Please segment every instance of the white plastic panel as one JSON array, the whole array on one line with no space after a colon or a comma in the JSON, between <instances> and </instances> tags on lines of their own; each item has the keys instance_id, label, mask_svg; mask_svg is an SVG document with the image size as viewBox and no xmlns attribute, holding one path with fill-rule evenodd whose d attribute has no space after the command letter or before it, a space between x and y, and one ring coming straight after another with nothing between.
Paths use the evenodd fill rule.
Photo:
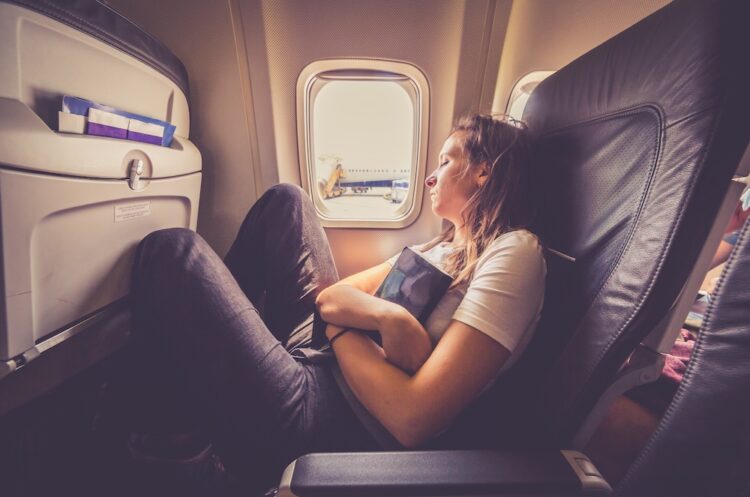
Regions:
<instances>
[{"instance_id":1,"label":"white plastic panel","mask_svg":"<svg viewBox=\"0 0 750 497\"><path fill-rule=\"evenodd\" d=\"M189 114L186 96L171 80L146 64L96 39L45 16L10 4L0 3L0 166L90 178L126 178L132 159L144 160L145 177L164 178L196 172L201 168L200 152L187 139L189 132ZM77 96L132 112L168 121L176 126L175 138L170 148L138 142L94 136L58 133L57 119L64 95Z\"/></svg>"},{"instance_id":2,"label":"white plastic panel","mask_svg":"<svg viewBox=\"0 0 750 497\"><path fill-rule=\"evenodd\" d=\"M20 101L32 109L51 127L56 129L57 108L60 97L65 94L85 98L122 109L168 121L177 126L175 135L189 137L189 115L186 97L172 81L151 67L100 41L43 15L9 4L0 2L0 96Z\"/></svg>"},{"instance_id":3,"label":"white plastic panel","mask_svg":"<svg viewBox=\"0 0 750 497\"><path fill-rule=\"evenodd\" d=\"M144 177L163 178L192 173L201 170L201 154L189 140L176 136L170 148L134 141L95 136L58 133L53 131L24 103L11 99L0 97L0 167L9 166L21 169L81 177L114 179L127 177L131 160L143 159L145 168Z\"/></svg>"},{"instance_id":4,"label":"white plastic panel","mask_svg":"<svg viewBox=\"0 0 750 497\"><path fill-rule=\"evenodd\" d=\"M132 258L135 246L147 233L161 228L179 226L195 229L201 178L201 155L189 139L189 114L186 96L170 79L142 62L82 32L37 13L0 2L0 256L0 359L34 356L38 342L125 296L129 289ZM168 121L177 126L171 148L125 140L83 135L58 133L57 115L64 95L77 96L128 111ZM128 181L134 162L142 167L141 175Z\"/></svg>"},{"instance_id":5,"label":"white plastic panel","mask_svg":"<svg viewBox=\"0 0 750 497\"><path fill-rule=\"evenodd\" d=\"M40 339L126 295L129 289L132 258L136 245L146 234L161 228L179 226L196 229L201 173L166 179L141 181L142 191L133 191L124 180L78 179L0 169L0 232L2 243L2 268L3 308L0 318L0 359L7 359L21 354L32 347Z\"/></svg>"}]
</instances>

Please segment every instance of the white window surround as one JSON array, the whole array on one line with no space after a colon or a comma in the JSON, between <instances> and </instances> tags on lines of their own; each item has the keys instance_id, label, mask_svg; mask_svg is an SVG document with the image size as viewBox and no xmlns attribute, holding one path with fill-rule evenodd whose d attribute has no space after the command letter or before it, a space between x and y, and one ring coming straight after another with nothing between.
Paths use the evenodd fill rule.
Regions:
<instances>
[{"instance_id":1,"label":"white window surround","mask_svg":"<svg viewBox=\"0 0 750 497\"><path fill-rule=\"evenodd\" d=\"M519 79L512 89L505 112L509 116L517 120L522 120L524 110L532 93L541 82L556 71L532 71Z\"/></svg>"},{"instance_id":2,"label":"white window surround","mask_svg":"<svg viewBox=\"0 0 750 497\"><path fill-rule=\"evenodd\" d=\"M425 75L415 66L404 62L376 59L323 59L311 63L302 70L297 81L297 131L300 175L303 188L310 194L323 226L343 228L381 228L398 229L408 226L416 220L420 212L426 171L429 113L429 86ZM314 120L313 111L316 97L327 83L337 81L379 81L394 82L400 85L411 100L413 108L413 134L409 182L412 186L400 206L391 211L390 217L366 218L349 215L326 204L319 190L314 152L313 125ZM347 200L356 201L356 197ZM357 169L362 166L352 166Z\"/></svg>"}]
</instances>

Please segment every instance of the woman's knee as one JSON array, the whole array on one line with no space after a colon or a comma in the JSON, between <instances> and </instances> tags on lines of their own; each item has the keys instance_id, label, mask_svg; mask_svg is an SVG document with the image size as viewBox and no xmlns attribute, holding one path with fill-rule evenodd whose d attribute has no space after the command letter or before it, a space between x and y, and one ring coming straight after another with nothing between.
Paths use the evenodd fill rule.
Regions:
<instances>
[{"instance_id":1,"label":"woman's knee","mask_svg":"<svg viewBox=\"0 0 750 497\"><path fill-rule=\"evenodd\" d=\"M304 189L297 185L289 183L279 183L269 188L266 193L275 195L280 196L287 196L290 198L296 198L300 196L307 196L307 195Z\"/></svg>"},{"instance_id":2,"label":"woman's knee","mask_svg":"<svg viewBox=\"0 0 750 497\"><path fill-rule=\"evenodd\" d=\"M152 232L143 238L140 245L146 247L161 250L179 247L181 246L194 244L200 236L195 232L187 228L175 227L171 228L162 229Z\"/></svg>"},{"instance_id":3,"label":"woman's knee","mask_svg":"<svg viewBox=\"0 0 750 497\"><path fill-rule=\"evenodd\" d=\"M162 302L185 289L192 273L197 271L197 261L208 259L210 247L198 234L188 229L180 228L170 228L152 232L141 241L136 252L131 275L131 296L133 307L141 308L140 313L153 308L154 302Z\"/></svg>"},{"instance_id":4,"label":"woman's knee","mask_svg":"<svg viewBox=\"0 0 750 497\"><path fill-rule=\"evenodd\" d=\"M166 264L177 259L181 253L182 254L187 250L193 250L197 245L206 244L198 234L191 230L186 228L168 228L155 231L147 235L140 243L137 248L135 265L137 269L145 264Z\"/></svg>"},{"instance_id":5,"label":"woman's knee","mask_svg":"<svg viewBox=\"0 0 750 497\"><path fill-rule=\"evenodd\" d=\"M311 200L305 191L297 185L283 183L272 186L258 198L247 214L238 234L238 239L246 239L254 229L267 229L271 226L282 225L292 225L302 221L306 217L314 216L315 211Z\"/></svg>"},{"instance_id":6,"label":"woman's knee","mask_svg":"<svg viewBox=\"0 0 750 497\"><path fill-rule=\"evenodd\" d=\"M306 191L297 185L286 183L280 183L269 188L261 197L258 202L263 201L272 203L276 206L281 207L286 207L304 205L310 203L310 199Z\"/></svg>"}]
</instances>

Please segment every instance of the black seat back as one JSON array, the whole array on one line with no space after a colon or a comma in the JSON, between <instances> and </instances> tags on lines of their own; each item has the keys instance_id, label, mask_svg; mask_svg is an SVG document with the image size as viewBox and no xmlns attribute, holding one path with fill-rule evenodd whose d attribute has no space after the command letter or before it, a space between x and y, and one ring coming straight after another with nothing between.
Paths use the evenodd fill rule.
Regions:
<instances>
[{"instance_id":1,"label":"black seat back","mask_svg":"<svg viewBox=\"0 0 750 497\"><path fill-rule=\"evenodd\" d=\"M746 221L737 243L724 269L715 291L715 298L707 313L684 378L652 437L617 489L617 495L639 497L653 495L664 496L750 495L750 424L750 303L750 221Z\"/></svg>"},{"instance_id":2,"label":"black seat back","mask_svg":"<svg viewBox=\"0 0 750 497\"><path fill-rule=\"evenodd\" d=\"M545 308L539 330L517 372L532 395L535 415L528 424L554 443L567 443L633 349L660 321L677 298L699 254L750 136L746 74L747 22L745 2L694 0L677 0L566 66L542 83L533 94L524 117L535 136L542 205L539 230L547 246L576 259L574 263L551 255Z\"/></svg>"}]
</instances>

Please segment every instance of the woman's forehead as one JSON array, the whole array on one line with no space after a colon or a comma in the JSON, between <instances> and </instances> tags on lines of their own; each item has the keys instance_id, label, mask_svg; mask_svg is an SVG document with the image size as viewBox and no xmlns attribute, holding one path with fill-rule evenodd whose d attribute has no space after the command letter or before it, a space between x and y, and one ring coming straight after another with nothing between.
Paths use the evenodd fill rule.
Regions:
<instances>
[{"instance_id":1,"label":"woman's forehead","mask_svg":"<svg viewBox=\"0 0 750 497\"><path fill-rule=\"evenodd\" d=\"M456 131L448 136L445 141L441 150L440 155L446 155L455 156L463 154L463 141L465 132L461 131Z\"/></svg>"}]
</instances>

